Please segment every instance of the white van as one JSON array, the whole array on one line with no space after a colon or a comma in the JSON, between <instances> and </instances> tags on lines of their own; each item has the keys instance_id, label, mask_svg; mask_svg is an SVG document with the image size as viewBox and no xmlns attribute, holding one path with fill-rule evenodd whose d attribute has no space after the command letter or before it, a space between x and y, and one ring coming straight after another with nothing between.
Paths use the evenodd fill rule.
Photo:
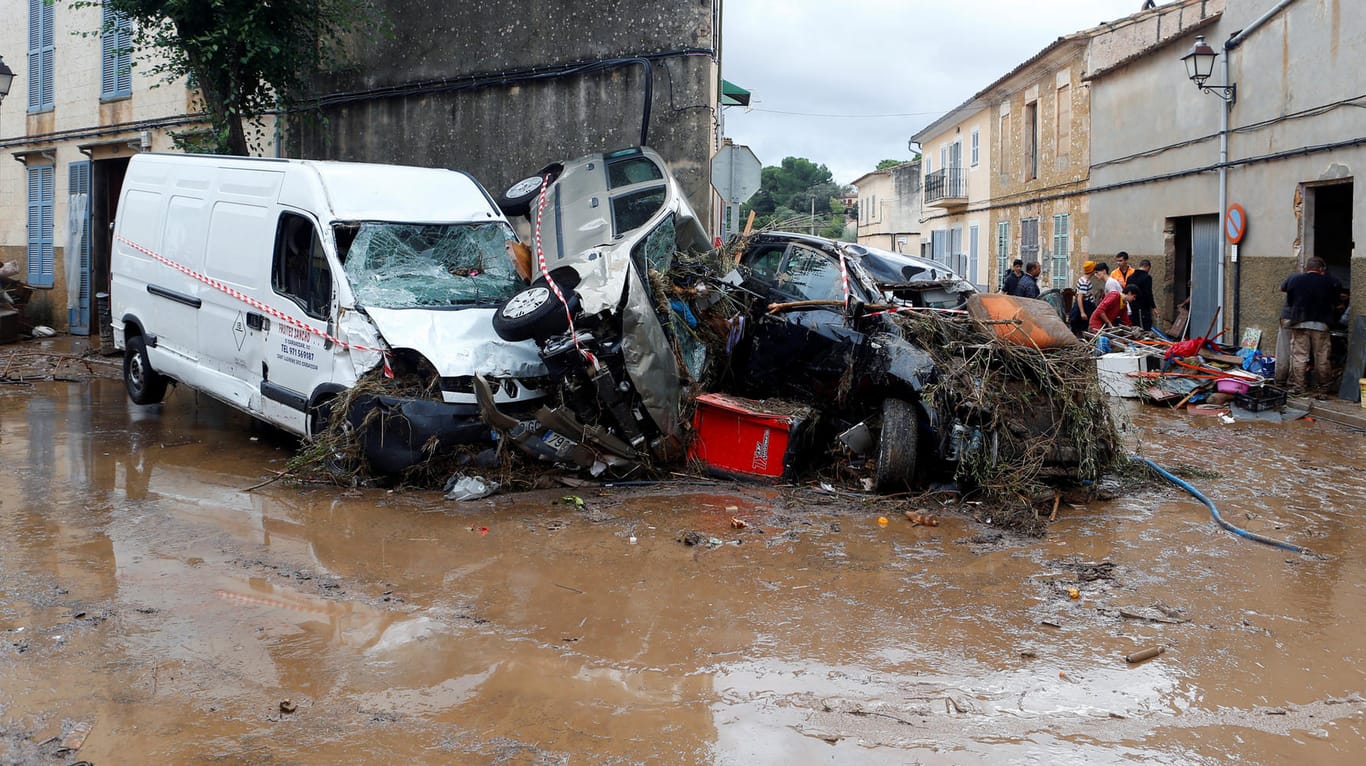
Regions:
<instances>
[{"instance_id":1,"label":"white van","mask_svg":"<svg viewBox=\"0 0 1366 766\"><path fill-rule=\"evenodd\" d=\"M487 192L469 175L450 170L349 163L143 153L130 160L117 211L112 260L111 309L115 344L125 352L124 375L130 398L140 405L162 401L169 380L185 384L297 435L318 433L332 415L331 401L363 375L384 365L400 380L418 376L426 397L364 396L346 416L358 425L369 408L381 407L387 415L362 435L373 468L393 473L417 462L434 437L443 445L489 440L491 431L481 420L472 384L476 374L493 380L499 402L530 411L542 396L546 372L533 343L502 341L491 328L493 310L522 287L505 247L516 235Z\"/></svg>"}]
</instances>

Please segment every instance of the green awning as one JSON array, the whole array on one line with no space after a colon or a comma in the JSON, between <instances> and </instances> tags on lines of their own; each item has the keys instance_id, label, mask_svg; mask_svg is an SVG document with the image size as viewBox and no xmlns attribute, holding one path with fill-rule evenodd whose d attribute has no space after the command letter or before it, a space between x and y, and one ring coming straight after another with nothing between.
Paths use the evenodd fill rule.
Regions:
<instances>
[{"instance_id":1,"label":"green awning","mask_svg":"<svg viewBox=\"0 0 1366 766\"><path fill-rule=\"evenodd\" d=\"M722 106L748 106L750 102L750 91L742 88L728 81L723 79L722 84L721 100L720 102Z\"/></svg>"}]
</instances>

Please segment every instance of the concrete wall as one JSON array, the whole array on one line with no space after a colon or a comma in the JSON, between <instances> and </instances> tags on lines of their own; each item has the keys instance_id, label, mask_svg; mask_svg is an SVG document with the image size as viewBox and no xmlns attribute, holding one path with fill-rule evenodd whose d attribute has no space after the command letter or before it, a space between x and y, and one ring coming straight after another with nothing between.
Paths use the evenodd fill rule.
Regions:
<instances>
[{"instance_id":1,"label":"concrete wall","mask_svg":"<svg viewBox=\"0 0 1366 766\"><path fill-rule=\"evenodd\" d=\"M1241 278L1237 296L1240 329L1253 326L1264 332L1263 348L1272 350L1283 296L1277 286L1307 258L1303 197L1306 185L1352 179L1366 167L1366 145L1339 145L1365 137L1361 107L1332 105L1361 95L1360 78L1355 75L1366 56L1366 19L1351 0L1298 0L1254 33L1231 54L1232 80L1238 87L1238 99L1230 114L1228 201L1244 206L1250 219L1238 266L1226 259L1226 312L1220 323L1232 329L1235 274ZM1104 253L1120 249L1172 265L1164 229L1169 218L1218 213L1217 172L1192 172L1217 163L1221 99L1198 91L1185 77L1179 59L1191 45L1192 34L1091 82L1092 114L1091 222L1093 248ZM1216 50L1234 33L1245 28L1275 4L1273 0L1228 0L1222 19L1201 31ZM1366 295L1366 266L1358 252L1336 276L1351 283L1354 313L1360 316ZM1351 208L1353 239L1361 239L1366 220L1366 188L1356 183ZM1156 283L1171 288L1171 276L1154 269ZM1223 83L1222 58L1210 83Z\"/></svg>"},{"instance_id":2,"label":"concrete wall","mask_svg":"<svg viewBox=\"0 0 1366 766\"><path fill-rule=\"evenodd\" d=\"M297 120L290 153L304 157L456 167L470 172L495 193L552 161L637 145L646 108L650 109L648 142L669 161L701 216L712 210L708 163L716 146L720 0L609 0L587 4L571 0L480 0L455 6L436 0L379 0L394 34L363 35L355 41L355 65L320 79L317 90L324 100L321 115ZM596 67L566 75L564 67L578 63ZM651 101L645 102L646 85L654 87ZM650 79L640 58L649 60Z\"/></svg>"}]
</instances>

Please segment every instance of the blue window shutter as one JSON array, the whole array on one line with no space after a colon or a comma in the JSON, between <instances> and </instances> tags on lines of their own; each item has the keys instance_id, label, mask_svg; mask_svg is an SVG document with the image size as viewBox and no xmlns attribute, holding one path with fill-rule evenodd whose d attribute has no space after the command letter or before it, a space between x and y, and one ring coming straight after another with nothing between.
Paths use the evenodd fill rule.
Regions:
<instances>
[{"instance_id":1,"label":"blue window shutter","mask_svg":"<svg viewBox=\"0 0 1366 766\"><path fill-rule=\"evenodd\" d=\"M131 21L124 15L105 5L103 9L101 33L102 59L101 84L101 98L107 98L131 95L131 58L132 28Z\"/></svg>"},{"instance_id":2,"label":"blue window shutter","mask_svg":"<svg viewBox=\"0 0 1366 766\"><path fill-rule=\"evenodd\" d=\"M53 204L55 169L52 165L28 168L28 213L27 280L30 285L40 287L51 287L54 283L54 258L53 249L54 217Z\"/></svg>"},{"instance_id":3,"label":"blue window shutter","mask_svg":"<svg viewBox=\"0 0 1366 766\"><path fill-rule=\"evenodd\" d=\"M28 107L28 111L43 111L53 108L54 95L53 86L54 52L54 4L41 0L29 0Z\"/></svg>"},{"instance_id":4,"label":"blue window shutter","mask_svg":"<svg viewBox=\"0 0 1366 766\"><path fill-rule=\"evenodd\" d=\"M117 39L117 58L116 85L119 95L131 95L132 33L132 24L130 19L121 14L119 18L119 23Z\"/></svg>"},{"instance_id":5,"label":"blue window shutter","mask_svg":"<svg viewBox=\"0 0 1366 766\"><path fill-rule=\"evenodd\" d=\"M103 5L102 10L101 41L102 66L101 71L101 98L107 98L113 96L117 93L117 29L113 26L115 14L108 5Z\"/></svg>"}]
</instances>

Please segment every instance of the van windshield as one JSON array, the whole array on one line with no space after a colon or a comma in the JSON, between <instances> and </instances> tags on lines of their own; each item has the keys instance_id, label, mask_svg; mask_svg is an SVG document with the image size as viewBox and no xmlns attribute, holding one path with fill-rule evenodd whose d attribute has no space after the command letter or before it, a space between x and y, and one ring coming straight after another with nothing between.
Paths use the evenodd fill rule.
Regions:
<instances>
[{"instance_id":1,"label":"van windshield","mask_svg":"<svg viewBox=\"0 0 1366 766\"><path fill-rule=\"evenodd\" d=\"M337 225L335 232L345 272L360 305L388 309L484 306L496 306L516 292L520 283L505 244L515 238L510 226L502 222L459 224L419 224L366 222Z\"/></svg>"}]
</instances>

